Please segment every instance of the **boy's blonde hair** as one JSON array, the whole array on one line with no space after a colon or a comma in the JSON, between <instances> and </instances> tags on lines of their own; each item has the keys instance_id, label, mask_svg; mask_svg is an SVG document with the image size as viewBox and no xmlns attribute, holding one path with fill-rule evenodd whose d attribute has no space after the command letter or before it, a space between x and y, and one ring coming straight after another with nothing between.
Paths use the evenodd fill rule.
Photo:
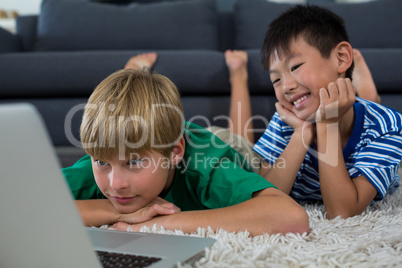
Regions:
<instances>
[{"instance_id":1,"label":"boy's blonde hair","mask_svg":"<svg viewBox=\"0 0 402 268\"><path fill-rule=\"evenodd\" d=\"M86 152L93 157L106 160L116 155L120 157L131 157L133 153L140 156L148 154L152 149L169 158L174 146L182 136L184 122L183 111L179 93L175 85L166 77L159 74L153 73L148 70L123 69L115 72L100 83L91 95L85 108L80 131L81 141Z\"/></svg>"}]
</instances>

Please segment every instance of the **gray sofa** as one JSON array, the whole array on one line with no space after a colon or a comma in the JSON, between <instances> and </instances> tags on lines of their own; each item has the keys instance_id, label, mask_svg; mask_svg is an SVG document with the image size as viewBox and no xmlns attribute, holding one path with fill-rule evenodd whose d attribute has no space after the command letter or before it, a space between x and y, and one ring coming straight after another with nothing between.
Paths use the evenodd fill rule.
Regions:
<instances>
[{"instance_id":1,"label":"gray sofa","mask_svg":"<svg viewBox=\"0 0 402 268\"><path fill-rule=\"evenodd\" d=\"M112 72L123 67L128 58L136 54L148 51L156 51L159 56L154 68L157 72L168 76L178 87L181 93L185 112L185 119L205 126L209 123L225 127L226 121L215 117L228 114L230 90L223 52L227 49L245 49L249 54L249 85L252 98L253 115L258 115L254 121L257 137L261 135L274 111L275 96L267 74L260 66L259 49L269 22L292 5L274 3L261 0L237 0L231 9L222 9L216 0L197 0L142 3L99 3L81 0L43 0L40 15L18 16L16 34L12 34L0 28L0 103L19 102L29 102L34 104L43 116L53 142L57 149L63 166L71 164L81 155L78 132L83 106L96 85ZM380 0L371 2L355 4L324 4L344 18L352 46L361 50L371 70L384 104L402 112L402 77L400 69L402 65L402 19L399 13L402 9L402 0Z\"/></svg>"}]
</instances>

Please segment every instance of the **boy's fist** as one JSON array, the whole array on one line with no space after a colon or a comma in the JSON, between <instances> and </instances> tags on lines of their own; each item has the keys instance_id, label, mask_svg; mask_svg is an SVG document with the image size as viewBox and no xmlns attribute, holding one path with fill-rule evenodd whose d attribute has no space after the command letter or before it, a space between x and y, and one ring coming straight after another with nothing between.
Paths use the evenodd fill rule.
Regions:
<instances>
[{"instance_id":1,"label":"boy's fist","mask_svg":"<svg viewBox=\"0 0 402 268\"><path fill-rule=\"evenodd\" d=\"M356 99L356 93L354 88L349 78L340 78L333 82L330 83L327 88L321 88L319 93L320 95L320 105L316 113L316 122L327 123L338 123L345 114L353 105Z\"/></svg>"}]
</instances>

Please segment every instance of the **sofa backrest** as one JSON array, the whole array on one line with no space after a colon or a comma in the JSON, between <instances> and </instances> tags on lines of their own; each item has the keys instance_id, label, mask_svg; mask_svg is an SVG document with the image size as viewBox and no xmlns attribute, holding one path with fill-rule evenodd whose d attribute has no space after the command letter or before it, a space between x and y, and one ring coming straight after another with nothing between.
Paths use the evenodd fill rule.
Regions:
<instances>
[{"instance_id":1,"label":"sofa backrest","mask_svg":"<svg viewBox=\"0 0 402 268\"><path fill-rule=\"evenodd\" d=\"M270 22L292 5L261 0L237 0L233 11L227 10L223 11L217 10L217 0L198 0L186 1L182 0L165 2L139 3L124 5L88 2L80 0L43 0L40 16L21 16L17 18L17 32L21 39L23 50L28 51L35 50L39 51L88 50L105 50L144 49L148 50L163 49L202 49L223 51L227 49L256 49L261 47L264 36ZM320 5L328 8L344 18L352 46L358 48L402 48L402 16L398 15L402 7L402 0L378 0L364 3L324 3Z\"/></svg>"},{"instance_id":2,"label":"sofa backrest","mask_svg":"<svg viewBox=\"0 0 402 268\"><path fill-rule=\"evenodd\" d=\"M126 5L101 4L76 0L43 0L37 28L37 37L35 50L39 51L88 50L104 50L151 49L197 49L218 50L218 34L216 5L214 0L200 0L165 2L145 4L134 3Z\"/></svg>"},{"instance_id":3,"label":"sofa backrest","mask_svg":"<svg viewBox=\"0 0 402 268\"><path fill-rule=\"evenodd\" d=\"M343 18L349 35L352 46L358 48L402 48L402 16L399 15L402 10L402 0L378 0L377 1L358 3L322 3L320 5L331 10ZM238 49L246 49L261 48L265 33L271 21L280 15L284 11L293 6L293 4L288 4L264 1L265 0L238 0L235 5L234 10L234 14L235 30L236 34L234 47Z\"/></svg>"}]
</instances>

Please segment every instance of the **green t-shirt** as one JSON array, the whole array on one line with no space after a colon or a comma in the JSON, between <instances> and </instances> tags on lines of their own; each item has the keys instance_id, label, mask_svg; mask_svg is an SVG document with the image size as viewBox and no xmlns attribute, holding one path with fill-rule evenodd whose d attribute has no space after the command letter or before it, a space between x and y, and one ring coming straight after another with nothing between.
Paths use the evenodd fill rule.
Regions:
<instances>
[{"instance_id":1,"label":"green t-shirt","mask_svg":"<svg viewBox=\"0 0 402 268\"><path fill-rule=\"evenodd\" d=\"M185 139L185 151L183 159L176 167L175 177L171 188L163 199L173 203L183 211L190 210L196 210L217 208L231 206L245 201L251 198L253 193L260 190L271 187L275 187L258 174L254 173L248 164L240 154L209 131L193 123L186 122L183 135ZM74 164L72 167L64 168L63 171L75 199L96 199L105 198L97 186L92 172L91 159L89 156L85 156Z\"/></svg>"}]
</instances>

